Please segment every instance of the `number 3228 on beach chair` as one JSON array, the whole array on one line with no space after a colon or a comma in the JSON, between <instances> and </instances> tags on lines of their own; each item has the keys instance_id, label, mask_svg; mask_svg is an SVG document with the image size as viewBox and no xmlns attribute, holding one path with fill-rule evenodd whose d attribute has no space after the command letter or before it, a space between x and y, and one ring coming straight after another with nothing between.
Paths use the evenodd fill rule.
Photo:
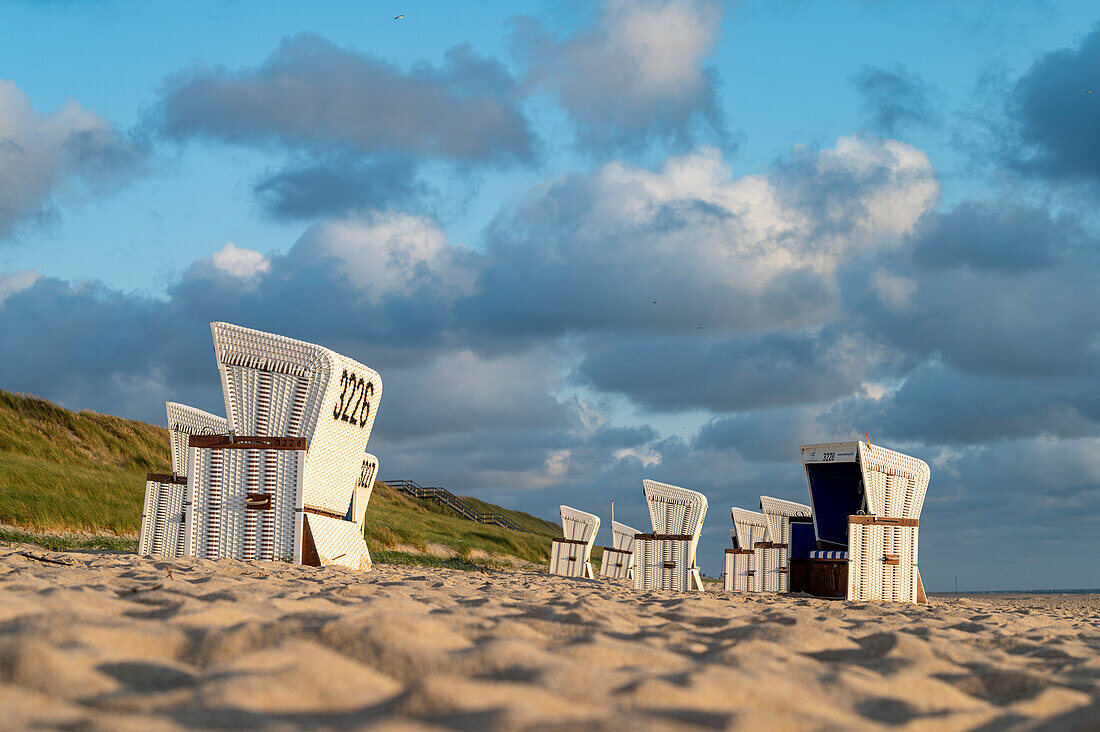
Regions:
<instances>
[{"instance_id":1,"label":"number 3228 on beach chair","mask_svg":"<svg viewBox=\"0 0 1100 732\"><path fill-rule=\"evenodd\" d=\"M373 369L321 346L225 323L212 323L211 327L231 435L225 436L192 436L189 448L191 492L195 500L189 518L193 557L272 560L315 565L335 564L365 570L371 567L360 524L345 519L351 497L362 471L364 455L382 393L381 379Z\"/></svg>"}]
</instances>

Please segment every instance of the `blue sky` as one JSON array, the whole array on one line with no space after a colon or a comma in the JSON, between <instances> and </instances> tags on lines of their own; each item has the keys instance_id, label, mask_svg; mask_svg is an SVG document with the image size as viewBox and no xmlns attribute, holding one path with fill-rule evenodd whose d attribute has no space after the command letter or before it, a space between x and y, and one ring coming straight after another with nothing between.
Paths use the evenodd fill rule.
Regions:
<instances>
[{"instance_id":1,"label":"blue sky","mask_svg":"<svg viewBox=\"0 0 1100 732\"><path fill-rule=\"evenodd\" d=\"M18 0L0 6L0 387L157 422L166 398L218 409L219 391L207 340L209 320L230 320L330 345L377 368L388 385L372 442L386 478L410 477L553 517L559 502L599 511L614 497L618 516L644 525L640 478L652 477L702 490L712 501L700 554L704 569L716 575L731 505L753 506L760 493L803 499L798 443L863 435L928 460L934 475L922 522L922 570L930 587L1008 588L1100 586L1100 572L1086 559L1100 550L1100 318L1094 313L1100 261L1095 210L1100 176L1100 12L1084 2L875 2L413 3L147 3Z\"/></svg>"}]
</instances>

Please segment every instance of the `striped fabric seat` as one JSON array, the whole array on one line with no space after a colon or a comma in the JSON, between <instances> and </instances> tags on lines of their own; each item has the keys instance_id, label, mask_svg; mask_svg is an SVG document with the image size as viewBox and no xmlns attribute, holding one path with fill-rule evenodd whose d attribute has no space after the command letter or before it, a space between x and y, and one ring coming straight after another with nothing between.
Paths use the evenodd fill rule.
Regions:
<instances>
[{"instance_id":1,"label":"striped fabric seat","mask_svg":"<svg viewBox=\"0 0 1100 732\"><path fill-rule=\"evenodd\" d=\"M809 559L839 559L848 560L848 551L822 550L812 550L809 554Z\"/></svg>"}]
</instances>

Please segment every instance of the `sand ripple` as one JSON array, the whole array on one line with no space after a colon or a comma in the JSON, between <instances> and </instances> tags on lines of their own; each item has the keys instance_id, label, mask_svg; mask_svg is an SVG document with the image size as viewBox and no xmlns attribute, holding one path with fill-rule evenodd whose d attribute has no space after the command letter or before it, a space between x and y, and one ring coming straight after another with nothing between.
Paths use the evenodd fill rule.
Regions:
<instances>
[{"instance_id":1,"label":"sand ripple","mask_svg":"<svg viewBox=\"0 0 1100 732\"><path fill-rule=\"evenodd\" d=\"M928 607L876 606L791 597L635 593L623 584L552 577L526 572L489 574L378 565L373 573L230 561L156 560L120 554L47 552L35 546L0 549L0 728L59 728L127 730L206 728L499 729L865 729L1100 730L1100 598L1094 595L934 598Z\"/></svg>"}]
</instances>

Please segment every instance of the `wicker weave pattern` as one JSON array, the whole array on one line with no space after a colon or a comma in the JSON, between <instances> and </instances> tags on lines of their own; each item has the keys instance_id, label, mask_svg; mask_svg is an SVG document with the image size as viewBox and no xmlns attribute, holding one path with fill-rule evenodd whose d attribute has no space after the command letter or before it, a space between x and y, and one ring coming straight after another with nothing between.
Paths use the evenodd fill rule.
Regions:
<instances>
[{"instance_id":1,"label":"wicker weave pattern","mask_svg":"<svg viewBox=\"0 0 1100 732\"><path fill-rule=\"evenodd\" d=\"M638 590L656 590L687 591L702 587L697 568L693 568L692 541L683 539L664 539L636 538L635 547L634 588Z\"/></svg>"},{"instance_id":2,"label":"wicker weave pattern","mask_svg":"<svg viewBox=\"0 0 1100 732\"><path fill-rule=\"evenodd\" d=\"M370 557L361 529L354 523L338 518L308 513L305 516L321 566L337 565L363 571L370 571L372 567Z\"/></svg>"},{"instance_id":3,"label":"wicker weave pattern","mask_svg":"<svg viewBox=\"0 0 1100 732\"><path fill-rule=\"evenodd\" d=\"M173 557L185 556L184 552L185 524L184 510L188 493L186 484L147 481L138 551L139 555L157 555Z\"/></svg>"},{"instance_id":4,"label":"wicker weave pattern","mask_svg":"<svg viewBox=\"0 0 1100 732\"><path fill-rule=\"evenodd\" d=\"M563 505L560 508L564 537L568 542L556 541L552 543L549 573L567 576L594 578L595 574L591 565L591 555L600 522L599 516Z\"/></svg>"},{"instance_id":5,"label":"wicker weave pattern","mask_svg":"<svg viewBox=\"0 0 1100 732\"><path fill-rule=\"evenodd\" d=\"M623 550L607 547L603 552L600 568L600 576L619 579L628 579L633 576L632 567L633 569L634 550Z\"/></svg>"},{"instance_id":6,"label":"wicker weave pattern","mask_svg":"<svg viewBox=\"0 0 1100 732\"><path fill-rule=\"evenodd\" d=\"M144 556L151 555L154 529L154 517L160 483L147 480L143 502L141 524L139 536L138 554Z\"/></svg>"},{"instance_id":7,"label":"wicker weave pattern","mask_svg":"<svg viewBox=\"0 0 1100 732\"><path fill-rule=\"evenodd\" d=\"M636 589L652 589L647 583L657 582L656 588L681 591L693 589L704 590L696 563L696 551L708 505L706 497L695 491L647 479L642 483L654 533L658 535L675 535L692 537L687 540L660 538L644 540L647 566L642 568L643 556L640 552L643 540L635 537L635 556L634 581ZM674 568L664 566L671 562Z\"/></svg>"},{"instance_id":8,"label":"wicker weave pattern","mask_svg":"<svg viewBox=\"0 0 1100 732\"><path fill-rule=\"evenodd\" d=\"M188 447L187 440L190 435L212 435L227 434L229 430L228 419L182 404L167 401L166 408L170 442L173 474L186 477L188 462Z\"/></svg>"},{"instance_id":9,"label":"wicker weave pattern","mask_svg":"<svg viewBox=\"0 0 1100 732\"><path fill-rule=\"evenodd\" d=\"M882 447L860 443L860 461L868 496L869 514L897 518L919 518L930 479L930 467L922 460Z\"/></svg>"},{"instance_id":10,"label":"wicker weave pattern","mask_svg":"<svg viewBox=\"0 0 1100 732\"><path fill-rule=\"evenodd\" d=\"M190 447L191 465L188 488L194 500L187 517L188 555L206 559L229 558L247 560L252 559L301 563L302 517L301 488L305 456L301 450L251 450ZM271 507L265 510L248 510L249 494L271 495Z\"/></svg>"},{"instance_id":11,"label":"wicker weave pattern","mask_svg":"<svg viewBox=\"0 0 1100 732\"><path fill-rule=\"evenodd\" d=\"M583 541L589 543L593 543L600 524L600 518L596 515L566 506L561 504L560 511L563 528L564 538Z\"/></svg>"},{"instance_id":12,"label":"wicker weave pattern","mask_svg":"<svg viewBox=\"0 0 1100 732\"><path fill-rule=\"evenodd\" d=\"M616 549L628 552L632 552L634 547L635 535L641 533L636 529L617 521L613 521L612 526L613 542L612 547Z\"/></svg>"},{"instance_id":13,"label":"wicker weave pattern","mask_svg":"<svg viewBox=\"0 0 1100 732\"><path fill-rule=\"evenodd\" d=\"M353 486L362 468L363 457L380 401L383 383L376 372L362 364L317 345L225 323L211 323L229 425L236 434L305 437L310 441L303 472L303 502L306 507L343 515L348 509L347 486ZM347 378L350 373L363 380L362 395L350 421L345 419L355 386L349 391Z\"/></svg>"},{"instance_id":14,"label":"wicker weave pattern","mask_svg":"<svg viewBox=\"0 0 1100 732\"><path fill-rule=\"evenodd\" d=\"M648 506L654 533L661 534L682 534L692 536L691 557L694 558L708 504L706 497L698 492L652 480L644 479L643 487Z\"/></svg>"},{"instance_id":15,"label":"wicker weave pattern","mask_svg":"<svg viewBox=\"0 0 1100 732\"><path fill-rule=\"evenodd\" d=\"M757 592L755 569L754 570L755 553L736 552L726 552L725 557L725 565L723 578L725 591L742 592Z\"/></svg>"},{"instance_id":16,"label":"wicker weave pattern","mask_svg":"<svg viewBox=\"0 0 1100 732\"><path fill-rule=\"evenodd\" d=\"M918 526L894 526L878 524L849 523L849 566L847 600L852 601L869 601L916 602L918 578L917 566L918 544Z\"/></svg>"},{"instance_id":17,"label":"wicker weave pattern","mask_svg":"<svg viewBox=\"0 0 1100 732\"><path fill-rule=\"evenodd\" d=\"M759 592L780 593L789 593L789 576L785 559L789 549L784 547L768 546L756 546L754 549L753 562L755 585L755 590Z\"/></svg>"},{"instance_id":18,"label":"wicker weave pattern","mask_svg":"<svg viewBox=\"0 0 1100 732\"><path fill-rule=\"evenodd\" d=\"M737 546L743 549L752 550L756 543L769 540L767 519L764 514L731 506L731 518L734 524L733 534L736 538Z\"/></svg>"},{"instance_id":19,"label":"wicker weave pattern","mask_svg":"<svg viewBox=\"0 0 1100 732\"><path fill-rule=\"evenodd\" d=\"M762 511L767 520L769 535L768 541L779 543L790 544L790 517L811 517L811 506L792 501L764 496L760 496L760 503Z\"/></svg>"},{"instance_id":20,"label":"wicker weave pattern","mask_svg":"<svg viewBox=\"0 0 1100 732\"><path fill-rule=\"evenodd\" d=\"M562 576L592 578L591 566L585 556L591 551L587 545L558 541L556 540L552 542L549 573Z\"/></svg>"},{"instance_id":21,"label":"wicker weave pattern","mask_svg":"<svg viewBox=\"0 0 1100 732\"><path fill-rule=\"evenodd\" d=\"M633 576L633 570L635 535L639 533L636 529L617 521L612 522L612 532L613 538L612 547L605 548L600 567L600 575L614 578L627 579Z\"/></svg>"}]
</instances>

